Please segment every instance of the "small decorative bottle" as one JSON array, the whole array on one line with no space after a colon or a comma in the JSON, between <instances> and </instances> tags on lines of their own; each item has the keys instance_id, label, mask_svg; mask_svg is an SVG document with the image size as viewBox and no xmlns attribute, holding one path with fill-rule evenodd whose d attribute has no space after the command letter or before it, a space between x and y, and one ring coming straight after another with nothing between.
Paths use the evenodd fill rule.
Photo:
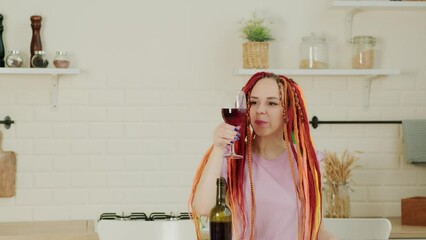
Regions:
<instances>
[{"instance_id":1,"label":"small decorative bottle","mask_svg":"<svg viewBox=\"0 0 426 240\"><path fill-rule=\"evenodd\" d=\"M44 51L35 51L35 53L33 57L31 59L31 65L35 68L47 68L47 67L49 63L47 59Z\"/></svg>"},{"instance_id":2,"label":"small decorative bottle","mask_svg":"<svg viewBox=\"0 0 426 240\"><path fill-rule=\"evenodd\" d=\"M30 50L31 55L30 60L31 58L30 66L33 67L32 59L35 54L36 51L42 51L42 45L40 33L42 17L37 15L34 15L30 17L31 22L32 32L32 36Z\"/></svg>"},{"instance_id":3,"label":"small decorative bottle","mask_svg":"<svg viewBox=\"0 0 426 240\"><path fill-rule=\"evenodd\" d=\"M5 57L4 46L2 38L3 30L4 29L3 26L3 16L4 15L0 14L0 67L5 67L5 63L4 58Z\"/></svg>"},{"instance_id":4,"label":"small decorative bottle","mask_svg":"<svg viewBox=\"0 0 426 240\"><path fill-rule=\"evenodd\" d=\"M12 50L12 52L11 50L6 58L6 65L9 67L16 67L14 68L21 67L23 64L23 58L20 53L20 51L18 51Z\"/></svg>"},{"instance_id":5,"label":"small decorative bottle","mask_svg":"<svg viewBox=\"0 0 426 240\"><path fill-rule=\"evenodd\" d=\"M53 63L56 68L68 68L70 63L68 56L66 51L58 51L57 50L56 55L53 60Z\"/></svg>"}]
</instances>

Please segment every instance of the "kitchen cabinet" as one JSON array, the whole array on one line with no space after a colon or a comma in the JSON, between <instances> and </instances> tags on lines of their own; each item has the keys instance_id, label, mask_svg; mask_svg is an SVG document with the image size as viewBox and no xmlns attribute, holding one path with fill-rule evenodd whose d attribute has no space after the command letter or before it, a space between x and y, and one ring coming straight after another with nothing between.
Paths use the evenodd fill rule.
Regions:
<instances>
[{"instance_id":1,"label":"kitchen cabinet","mask_svg":"<svg viewBox=\"0 0 426 240\"><path fill-rule=\"evenodd\" d=\"M237 73L237 75L252 75L260 71L265 71L288 76L360 76L364 77L363 90L363 106L364 110L368 110L369 106L370 90L371 81L376 78L380 76L395 75L400 75L400 69L240 69Z\"/></svg>"},{"instance_id":2,"label":"kitchen cabinet","mask_svg":"<svg viewBox=\"0 0 426 240\"><path fill-rule=\"evenodd\" d=\"M0 74L5 75L17 75L15 74L24 75L50 75L52 78L52 84L51 102L52 110L56 110L58 106L58 91L59 77L62 75L75 75L80 73L80 69L66 68L0 68Z\"/></svg>"}]
</instances>

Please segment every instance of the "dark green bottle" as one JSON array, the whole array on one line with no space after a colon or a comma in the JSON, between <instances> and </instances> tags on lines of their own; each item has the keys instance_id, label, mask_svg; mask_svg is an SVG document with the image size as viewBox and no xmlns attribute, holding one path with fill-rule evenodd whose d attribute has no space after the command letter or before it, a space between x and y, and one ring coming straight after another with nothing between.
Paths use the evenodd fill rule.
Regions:
<instances>
[{"instance_id":1,"label":"dark green bottle","mask_svg":"<svg viewBox=\"0 0 426 240\"><path fill-rule=\"evenodd\" d=\"M210 213L210 240L232 240L232 215L230 210L225 201L226 190L227 184L225 178L222 177L217 179L216 185L217 185L216 201L216 205L212 209Z\"/></svg>"}]
</instances>

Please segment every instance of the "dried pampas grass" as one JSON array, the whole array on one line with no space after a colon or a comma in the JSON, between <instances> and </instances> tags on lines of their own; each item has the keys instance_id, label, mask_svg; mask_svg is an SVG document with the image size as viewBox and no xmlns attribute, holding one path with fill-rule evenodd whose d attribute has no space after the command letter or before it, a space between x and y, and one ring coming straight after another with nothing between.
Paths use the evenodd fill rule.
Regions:
<instances>
[{"instance_id":1,"label":"dried pampas grass","mask_svg":"<svg viewBox=\"0 0 426 240\"><path fill-rule=\"evenodd\" d=\"M326 205L324 209L324 217L333 218L346 218L350 217L350 212L349 183L353 167L358 158L354 155L345 150L340 159L338 158L337 154L325 151L325 155L322 162L324 166L323 173L324 180L323 185L323 194L324 202Z\"/></svg>"},{"instance_id":2,"label":"dried pampas grass","mask_svg":"<svg viewBox=\"0 0 426 240\"><path fill-rule=\"evenodd\" d=\"M358 158L354 155L345 150L342 155L340 160L336 153L332 153L325 151L325 155L323 161L324 166L323 175L325 179L328 183L343 184L348 183L352 173L353 164L355 163Z\"/></svg>"}]
</instances>

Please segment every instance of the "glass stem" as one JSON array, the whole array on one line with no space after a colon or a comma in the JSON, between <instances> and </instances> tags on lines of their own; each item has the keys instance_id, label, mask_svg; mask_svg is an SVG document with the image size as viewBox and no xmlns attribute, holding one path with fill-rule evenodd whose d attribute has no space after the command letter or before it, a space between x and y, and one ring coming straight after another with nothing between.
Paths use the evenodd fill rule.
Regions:
<instances>
[{"instance_id":1,"label":"glass stem","mask_svg":"<svg viewBox=\"0 0 426 240\"><path fill-rule=\"evenodd\" d=\"M235 155L234 145L236 143L233 143L232 145L231 143L230 155L233 155L231 156Z\"/></svg>"}]
</instances>

